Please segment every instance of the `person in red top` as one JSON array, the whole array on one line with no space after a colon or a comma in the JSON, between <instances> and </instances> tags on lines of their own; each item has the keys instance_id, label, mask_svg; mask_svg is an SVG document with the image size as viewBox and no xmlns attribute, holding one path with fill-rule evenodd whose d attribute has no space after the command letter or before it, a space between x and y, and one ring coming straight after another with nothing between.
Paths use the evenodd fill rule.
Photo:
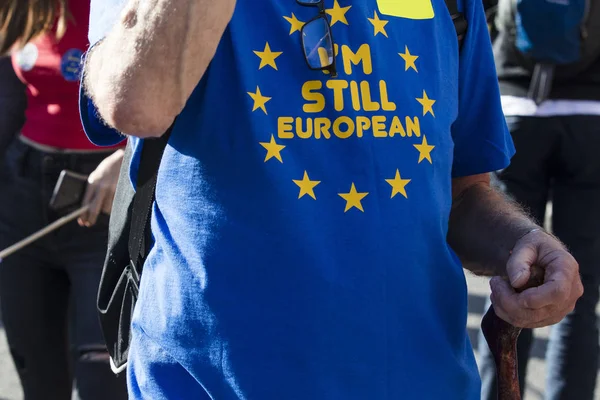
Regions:
<instances>
[{"instance_id":1,"label":"person in red top","mask_svg":"<svg viewBox=\"0 0 600 400\"><path fill-rule=\"evenodd\" d=\"M2 160L7 147L13 139L15 134L24 123L24 112L27 102L24 84L18 79L12 66L10 57L0 57L0 165L2 164Z\"/></svg>"},{"instance_id":2,"label":"person in red top","mask_svg":"<svg viewBox=\"0 0 600 400\"><path fill-rule=\"evenodd\" d=\"M74 380L81 400L118 400L127 398L125 377L112 374L96 311L96 295L106 251L108 232L108 220L123 154L123 148L97 148L88 141L82 128L78 112L79 79L81 59L88 46L87 36L90 0L43 0L35 1L11 0L0 4L0 54L10 54L15 72L24 85L26 92L25 122L19 133L0 132L1 137L14 137L0 158L0 249L5 248L49 224L71 210L55 210L48 206L60 172L66 169L88 177L88 186L82 202L90 208L78 220L41 239L23 250L5 259L0 265L0 303L2 317L12 357L20 378L26 400L64 400L72 398ZM6 118L21 118L13 113Z\"/></svg>"}]
</instances>

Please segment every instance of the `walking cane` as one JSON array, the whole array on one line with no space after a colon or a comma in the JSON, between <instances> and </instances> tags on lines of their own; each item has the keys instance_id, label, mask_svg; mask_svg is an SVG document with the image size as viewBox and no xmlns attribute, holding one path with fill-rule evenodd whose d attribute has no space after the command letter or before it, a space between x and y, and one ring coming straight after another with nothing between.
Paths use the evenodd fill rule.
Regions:
<instances>
[{"instance_id":1,"label":"walking cane","mask_svg":"<svg viewBox=\"0 0 600 400\"><path fill-rule=\"evenodd\" d=\"M496 366L497 380L497 400L521 400L521 396L518 375L517 346L517 341L522 329L513 326L497 316L492 304L483 318L481 325L484 336L494 358ZM523 287L516 291L521 292L527 289L542 285L544 280L544 270L539 267L534 266L531 270L531 275L527 284Z\"/></svg>"},{"instance_id":2,"label":"walking cane","mask_svg":"<svg viewBox=\"0 0 600 400\"><path fill-rule=\"evenodd\" d=\"M17 252L36 241L72 221L79 217L88 210L89 206L84 206L61 218L44 228L17 243L1 251L0 252L0 263L9 256Z\"/></svg>"}]
</instances>

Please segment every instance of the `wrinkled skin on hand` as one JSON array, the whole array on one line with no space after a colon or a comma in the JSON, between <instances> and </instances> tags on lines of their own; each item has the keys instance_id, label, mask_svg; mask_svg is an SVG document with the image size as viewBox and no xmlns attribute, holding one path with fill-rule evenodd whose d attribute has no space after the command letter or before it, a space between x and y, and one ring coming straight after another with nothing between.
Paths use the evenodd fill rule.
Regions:
<instances>
[{"instance_id":1,"label":"wrinkled skin on hand","mask_svg":"<svg viewBox=\"0 0 600 400\"><path fill-rule=\"evenodd\" d=\"M509 278L495 277L490 281L492 293L491 298L496 314L501 318L514 326L524 328L536 328L553 325L560 321L575 308L576 303L583 293L583 286L579 272L579 266L577 262L560 241L550 234L540 230L535 230L525 235L518 240L511 253L506 265L506 274ZM531 272L535 265L544 271L542 283L533 287L524 288L531 276Z\"/></svg>"}]
</instances>

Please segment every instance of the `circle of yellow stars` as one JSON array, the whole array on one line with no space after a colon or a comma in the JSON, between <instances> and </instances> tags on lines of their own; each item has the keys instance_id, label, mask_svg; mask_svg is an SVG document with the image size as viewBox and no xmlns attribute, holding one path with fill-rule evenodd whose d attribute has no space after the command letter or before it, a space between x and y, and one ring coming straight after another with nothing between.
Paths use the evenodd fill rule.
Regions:
<instances>
[{"instance_id":1,"label":"circle of yellow stars","mask_svg":"<svg viewBox=\"0 0 600 400\"><path fill-rule=\"evenodd\" d=\"M362 202L370 193L358 191L354 182L352 182L348 192L338 194L346 203L344 211L345 213L354 208L364 213ZM267 41L262 50L254 50L253 52L260 60L258 70L269 67L278 72L276 61L284 52L273 50ZM302 178L291 180L299 189L298 200L307 197L317 200L315 189L321 182L310 178L308 172L304 171ZM384 181L391 186L391 199L399 195L408 200L407 185L412 181L402 177L398 168L393 177ZM325 11L331 18L330 23L332 27L338 23L349 26L347 15L352 6L341 7L338 0L334 0L333 7ZM287 147L276 142L275 137L272 133L270 141L258 143L267 151L264 162L274 159L283 164L283 159L281 152ZM253 102L252 113L260 109L266 116L268 114L266 105L272 98L262 94L258 85L254 92L247 92ZM427 161L433 165L431 154L435 147L428 142L425 134L422 134L422 143L413 145L419 154L418 164ZM419 56L412 54L406 44L403 51L398 54L404 62L404 72L412 71L419 73L417 63ZM375 10L372 18L367 18L372 25L374 38L380 35L389 38L386 27L389 21L381 18ZM422 107L422 114L424 118L428 113L435 119L434 106L436 100L430 98L424 89L422 96L415 99ZM282 16L290 25L289 35L300 32L305 23L297 18L295 14L291 12L291 16Z\"/></svg>"}]
</instances>

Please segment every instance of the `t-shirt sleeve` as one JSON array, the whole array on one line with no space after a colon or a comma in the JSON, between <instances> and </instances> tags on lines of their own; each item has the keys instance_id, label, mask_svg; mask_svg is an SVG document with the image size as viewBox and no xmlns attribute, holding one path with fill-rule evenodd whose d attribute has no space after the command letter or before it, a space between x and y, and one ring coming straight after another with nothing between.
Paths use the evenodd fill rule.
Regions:
<instances>
[{"instance_id":1,"label":"t-shirt sleeve","mask_svg":"<svg viewBox=\"0 0 600 400\"><path fill-rule=\"evenodd\" d=\"M454 145L453 177L460 177L490 172L505 168L514 154L515 150L502 110L498 81L493 56L492 47L482 2L478 0L465 0L465 13L469 26L461 50L459 72L459 105L458 116L452 127L452 134Z\"/></svg>"},{"instance_id":2,"label":"t-shirt sleeve","mask_svg":"<svg viewBox=\"0 0 600 400\"><path fill-rule=\"evenodd\" d=\"M81 121L85 132L89 140L97 146L113 146L123 141L127 138L116 130L108 126L100 116L94 103L87 95L83 84L86 72L85 68L86 63L84 58L83 63L84 68L81 77L79 104ZM90 7L89 34L88 35L90 47L85 56L104 38L118 19L122 10L125 5L127 0L92 0Z\"/></svg>"}]
</instances>

